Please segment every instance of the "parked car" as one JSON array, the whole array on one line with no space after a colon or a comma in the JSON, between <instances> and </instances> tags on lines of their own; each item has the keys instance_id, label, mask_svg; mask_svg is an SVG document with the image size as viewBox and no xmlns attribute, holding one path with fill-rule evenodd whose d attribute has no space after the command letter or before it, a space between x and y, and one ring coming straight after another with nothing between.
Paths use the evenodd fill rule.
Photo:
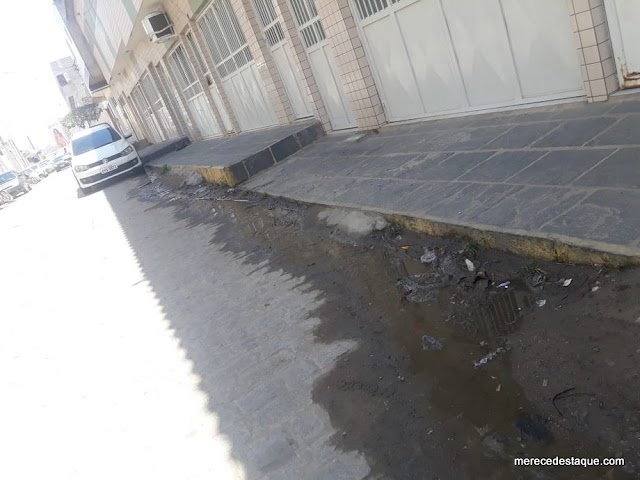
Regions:
<instances>
[{"instance_id":1,"label":"parked car","mask_svg":"<svg viewBox=\"0 0 640 480\"><path fill-rule=\"evenodd\" d=\"M46 171L46 174L49 175L55 172L55 168L50 160L44 160L40 162L39 161L40 168L41 168Z\"/></svg>"},{"instance_id":2,"label":"parked car","mask_svg":"<svg viewBox=\"0 0 640 480\"><path fill-rule=\"evenodd\" d=\"M142 163L135 148L126 140L132 136L123 137L108 124L103 123L84 130L73 135L71 142L73 172L80 189L85 192L111 178L136 170L143 170Z\"/></svg>"},{"instance_id":3,"label":"parked car","mask_svg":"<svg viewBox=\"0 0 640 480\"><path fill-rule=\"evenodd\" d=\"M22 176L25 177L26 181L31 185L38 183L41 180L38 174L35 169L35 166L31 166L19 172L18 171L18 176Z\"/></svg>"},{"instance_id":4,"label":"parked car","mask_svg":"<svg viewBox=\"0 0 640 480\"><path fill-rule=\"evenodd\" d=\"M33 174L37 175L40 179L44 179L44 178L48 177L49 173L42 162L39 162L31 167Z\"/></svg>"},{"instance_id":5,"label":"parked car","mask_svg":"<svg viewBox=\"0 0 640 480\"><path fill-rule=\"evenodd\" d=\"M14 171L9 171L4 173L0 174L0 190L7 192L14 197L20 194L24 194L28 193L31 189L31 187L26 179L23 176L21 180L20 176Z\"/></svg>"},{"instance_id":6,"label":"parked car","mask_svg":"<svg viewBox=\"0 0 640 480\"><path fill-rule=\"evenodd\" d=\"M62 170L71 166L71 155L68 154L63 156L58 156L53 159L51 163L55 171L58 172Z\"/></svg>"}]
</instances>

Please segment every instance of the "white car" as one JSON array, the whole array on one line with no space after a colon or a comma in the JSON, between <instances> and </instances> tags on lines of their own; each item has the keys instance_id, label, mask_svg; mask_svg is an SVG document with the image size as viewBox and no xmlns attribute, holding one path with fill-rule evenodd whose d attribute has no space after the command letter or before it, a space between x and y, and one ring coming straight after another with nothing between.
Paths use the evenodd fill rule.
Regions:
<instances>
[{"instance_id":1,"label":"white car","mask_svg":"<svg viewBox=\"0 0 640 480\"><path fill-rule=\"evenodd\" d=\"M84 130L73 135L71 142L72 157L71 161L73 172L80 189L84 192L88 192L95 186L109 179L137 169L143 171L142 163L135 149L127 140L130 136L124 137L107 124L100 124Z\"/></svg>"}]
</instances>

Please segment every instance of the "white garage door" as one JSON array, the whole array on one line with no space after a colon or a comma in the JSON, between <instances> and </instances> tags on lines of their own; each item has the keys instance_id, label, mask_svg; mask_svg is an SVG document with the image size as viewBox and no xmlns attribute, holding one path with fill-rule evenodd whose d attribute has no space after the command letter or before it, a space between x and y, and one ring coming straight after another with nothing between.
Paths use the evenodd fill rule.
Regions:
<instances>
[{"instance_id":1,"label":"white garage door","mask_svg":"<svg viewBox=\"0 0 640 480\"><path fill-rule=\"evenodd\" d=\"M312 115L312 113L307 102L305 93L302 85L300 73L296 66L290 46L287 40L283 29L278 19L273 0L255 0L255 6L263 28L263 33L271 52L291 104L295 115L297 119L308 117Z\"/></svg>"},{"instance_id":2,"label":"white garage door","mask_svg":"<svg viewBox=\"0 0 640 480\"><path fill-rule=\"evenodd\" d=\"M242 130L252 130L277 124L277 118L271 106L259 72L232 6L228 0L214 0L198 21L198 26L202 30L207 46L222 80L223 87L228 96Z\"/></svg>"},{"instance_id":3,"label":"white garage door","mask_svg":"<svg viewBox=\"0 0 640 480\"><path fill-rule=\"evenodd\" d=\"M434 115L492 108L583 95L581 72L565 0L354 0L365 42L389 120L404 120Z\"/></svg>"},{"instance_id":4,"label":"white garage door","mask_svg":"<svg viewBox=\"0 0 640 480\"><path fill-rule=\"evenodd\" d=\"M291 5L301 38L304 44L320 95L327 111L332 128L338 130L356 127L356 120L346 97L341 76L337 67L334 50L327 39L314 0L291 0Z\"/></svg>"},{"instance_id":5,"label":"white garage door","mask_svg":"<svg viewBox=\"0 0 640 480\"><path fill-rule=\"evenodd\" d=\"M186 99L187 107L203 138L207 139L212 138L221 134L212 111L209 107L202 87L189 61L185 50L182 45L178 45L168 57L169 64Z\"/></svg>"}]
</instances>

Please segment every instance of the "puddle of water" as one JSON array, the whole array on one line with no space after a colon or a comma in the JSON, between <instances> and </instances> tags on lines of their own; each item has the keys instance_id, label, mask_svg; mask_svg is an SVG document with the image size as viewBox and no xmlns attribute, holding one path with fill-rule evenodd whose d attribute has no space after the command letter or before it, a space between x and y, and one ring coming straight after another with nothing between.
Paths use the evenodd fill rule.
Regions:
<instances>
[{"instance_id":1,"label":"puddle of water","mask_svg":"<svg viewBox=\"0 0 640 480\"><path fill-rule=\"evenodd\" d=\"M309 273L305 267L314 266L313 276L318 288L325 288L328 279L347 274L361 282L334 299L337 304L349 302L343 295L363 294L365 303L380 309L381 317L388 321L391 336L396 346L384 345L386 351L393 352L395 348L409 354L412 382L422 394L420 407L429 428L428 437L454 461L458 457L473 478L510 479L600 478L607 469L594 468L579 470L563 467L525 468L513 466L513 457L557 457L589 456L567 438L552 419L544 418L526 397L521 386L514 379L509 351L502 351L484 365L477 368L473 364L501 346L508 346L507 338L520 328L526 315L535 309L535 297L524 283L514 280L507 289L490 289L486 295L484 283L456 283L460 276L453 272L440 273L449 283L436 289L433 300L426 303L402 302L394 284L400 278L430 275L435 270L408 256L394 253L380 254L366 246L360 250L336 243L331 235L318 236L317 210L275 208L270 210L249 204L229 202L203 202L191 206L189 215L197 221L208 221L218 225L212 242L226 243L230 250L252 252L260 245L255 261L269 259L272 268L300 269L303 275ZM378 332L359 331L357 339L365 349ZM423 336L432 337L442 344L442 349L424 349ZM357 377L364 377L369 366L361 362L350 367ZM366 452L370 456L378 440L372 432ZM338 319L324 318L324 323L353 321L347 317ZM336 414L329 403L327 407L333 421ZM406 422L401 413L396 413L398 422ZM375 384L378 374L374 371L371 382ZM310 230L305 234L300 232L301 225ZM365 403L374 400L356 396ZM346 438L356 438L355 431ZM333 385L327 376L327 384Z\"/></svg>"},{"instance_id":2,"label":"puddle of water","mask_svg":"<svg viewBox=\"0 0 640 480\"><path fill-rule=\"evenodd\" d=\"M525 469L513 466L513 458L560 457L580 456L575 445L554 433L555 425L552 419L541 416L525 396L521 387L513 378L508 345L505 341L508 335L516 331L534 303L534 297L524 284L513 281L509 288L492 292L484 304L464 306L465 295L453 287L442 288L434 301L427 303L410 303L403 306L404 320L395 326L396 340L407 348L412 358L411 373L433 385L422 406L441 420L431 427L439 436L457 444L465 453L468 463L478 478L506 479L517 478L598 478L606 469L593 467L587 472L570 471L565 467L544 467ZM442 342L442 349L424 349L422 339L425 334ZM491 353L496 353L483 365L475 368L474 363ZM416 266L412 265L407 272L416 272ZM504 349L497 345L507 345Z\"/></svg>"}]
</instances>

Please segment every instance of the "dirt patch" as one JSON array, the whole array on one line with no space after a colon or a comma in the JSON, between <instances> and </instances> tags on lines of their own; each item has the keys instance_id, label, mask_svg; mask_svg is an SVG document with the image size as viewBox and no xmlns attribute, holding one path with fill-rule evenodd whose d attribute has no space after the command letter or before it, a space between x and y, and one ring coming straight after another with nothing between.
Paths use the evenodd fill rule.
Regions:
<instances>
[{"instance_id":1,"label":"dirt patch","mask_svg":"<svg viewBox=\"0 0 640 480\"><path fill-rule=\"evenodd\" d=\"M353 338L360 347L344 356L335 368L316 384L313 399L327 410L338 433L332 441L341 449L363 451L373 469L372 478L495 479L614 479L637 478L640 446L639 397L637 386L640 331L640 304L635 296L640 282L639 269L618 270L531 261L496 251L488 251L469 240L432 238L390 227L357 238L335 225L329 226L318 215L322 209L217 186L176 187L168 177L148 182L132 194L156 205L152 208L174 207L176 216L196 224L212 223L220 226L211 240L232 252L249 252L248 260L301 276L324 294L325 303L313 314L323 321L315 332L318 343ZM624 457L626 467L514 467L514 458L555 457Z\"/></svg>"}]
</instances>

